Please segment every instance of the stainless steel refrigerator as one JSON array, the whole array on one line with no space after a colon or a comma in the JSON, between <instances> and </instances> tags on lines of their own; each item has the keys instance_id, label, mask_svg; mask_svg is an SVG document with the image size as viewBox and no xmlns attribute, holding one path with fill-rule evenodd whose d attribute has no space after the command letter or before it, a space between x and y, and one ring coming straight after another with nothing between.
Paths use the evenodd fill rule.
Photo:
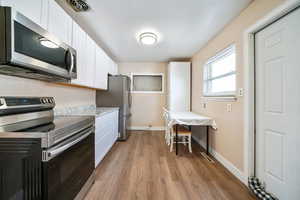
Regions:
<instances>
[{"instance_id":1,"label":"stainless steel refrigerator","mask_svg":"<svg viewBox=\"0 0 300 200\"><path fill-rule=\"evenodd\" d=\"M125 141L129 137L129 133L128 128L130 123L131 111L130 113L131 103L131 95L130 88L131 82L129 77L124 75L116 75L114 76L109 76L108 79L108 90L104 91L97 91L96 96L96 105L99 107L119 107L119 135L118 140Z\"/></svg>"}]
</instances>

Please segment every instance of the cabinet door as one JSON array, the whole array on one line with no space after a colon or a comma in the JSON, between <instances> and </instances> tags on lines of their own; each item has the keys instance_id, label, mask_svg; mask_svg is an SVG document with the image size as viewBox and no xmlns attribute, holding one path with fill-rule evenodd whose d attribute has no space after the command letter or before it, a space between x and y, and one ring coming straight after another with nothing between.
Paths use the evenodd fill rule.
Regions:
<instances>
[{"instance_id":1,"label":"cabinet door","mask_svg":"<svg viewBox=\"0 0 300 200\"><path fill-rule=\"evenodd\" d=\"M115 61L114 64L114 68L113 72L114 70L114 75L117 75L118 73L118 65Z\"/></svg>"},{"instance_id":2,"label":"cabinet door","mask_svg":"<svg viewBox=\"0 0 300 200\"><path fill-rule=\"evenodd\" d=\"M55 0L49 0L48 7L48 24L47 28L49 32L53 34L68 45L71 45L72 33L72 18L59 6Z\"/></svg>"},{"instance_id":3,"label":"cabinet door","mask_svg":"<svg viewBox=\"0 0 300 200\"><path fill-rule=\"evenodd\" d=\"M114 143L117 139L119 134L119 112L117 111L113 111L111 115L112 115L112 126L111 124L112 128L113 137L113 141Z\"/></svg>"},{"instance_id":4,"label":"cabinet door","mask_svg":"<svg viewBox=\"0 0 300 200\"><path fill-rule=\"evenodd\" d=\"M87 35L86 34L77 23L74 22L73 24L72 39L72 47L76 50L77 56L77 79L73 79L72 82L73 83L79 85L87 85L86 80L86 74L85 76L86 71L85 66L86 68L86 39Z\"/></svg>"},{"instance_id":5,"label":"cabinet door","mask_svg":"<svg viewBox=\"0 0 300 200\"><path fill-rule=\"evenodd\" d=\"M108 73L112 75L113 74L112 71L113 71L112 64L111 60L109 56L106 56L107 68Z\"/></svg>"},{"instance_id":6,"label":"cabinet door","mask_svg":"<svg viewBox=\"0 0 300 200\"><path fill-rule=\"evenodd\" d=\"M40 25L41 25L42 6L42 3L47 3L43 0L2 0L1 3L2 6L7 6L12 7L22 14L30 19L36 23Z\"/></svg>"},{"instance_id":7,"label":"cabinet door","mask_svg":"<svg viewBox=\"0 0 300 200\"><path fill-rule=\"evenodd\" d=\"M109 56L108 60L109 58L109 74L113 75L117 75L118 74L117 65L114 60L112 60Z\"/></svg>"},{"instance_id":8,"label":"cabinet door","mask_svg":"<svg viewBox=\"0 0 300 200\"><path fill-rule=\"evenodd\" d=\"M107 67L108 67L107 57L105 53L101 48L97 46L96 49L96 58L95 75L95 83L94 81L95 88L100 89L107 89L108 71Z\"/></svg>"},{"instance_id":9,"label":"cabinet door","mask_svg":"<svg viewBox=\"0 0 300 200\"><path fill-rule=\"evenodd\" d=\"M112 75L116 75L114 73L114 64L113 60L109 57L107 55L108 63L108 73Z\"/></svg>"},{"instance_id":10,"label":"cabinet door","mask_svg":"<svg viewBox=\"0 0 300 200\"><path fill-rule=\"evenodd\" d=\"M118 67L116 62L110 58L108 59L110 60L109 69L110 69L109 74L113 75L117 75L118 73Z\"/></svg>"},{"instance_id":11,"label":"cabinet door","mask_svg":"<svg viewBox=\"0 0 300 200\"><path fill-rule=\"evenodd\" d=\"M168 108L169 110L174 111L186 112L190 111L190 63L188 62L171 62L168 67Z\"/></svg>"},{"instance_id":12,"label":"cabinet door","mask_svg":"<svg viewBox=\"0 0 300 200\"><path fill-rule=\"evenodd\" d=\"M102 116L96 118L95 129L95 165L97 168L97 166L108 152L116 141L118 136L118 111L113 111L115 112L108 113Z\"/></svg>"},{"instance_id":13,"label":"cabinet door","mask_svg":"<svg viewBox=\"0 0 300 200\"><path fill-rule=\"evenodd\" d=\"M85 57L86 61L85 63L84 70L85 72L83 76L84 78L84 85L88 86L89 87L94 87L95 73L95 57L96 45L94 41L87 35L86 40Z\"/></svg>"}]
</instances>

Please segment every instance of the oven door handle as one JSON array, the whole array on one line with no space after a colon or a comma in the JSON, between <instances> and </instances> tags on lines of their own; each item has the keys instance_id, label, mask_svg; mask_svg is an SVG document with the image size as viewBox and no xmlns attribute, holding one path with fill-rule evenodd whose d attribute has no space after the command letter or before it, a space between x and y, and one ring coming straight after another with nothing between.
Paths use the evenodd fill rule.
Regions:
<instances>
[{"instance_id":1,"label":"oven door handle","mask_svg":"<svg viewBox=\"0 0 300 200\"><path fill-rule=\"evenodd\" d=\"M48 161L52 159L60 154L74 145L78 143L86 138L92 133L93 133L93 130L89 130L88 132L84 134L72 141L67 143L67 144L64 145L56 148L52 150L46 151L47 155L46 154L46 158L43 158L44 161Z\"/></svg>"}]
</instances>

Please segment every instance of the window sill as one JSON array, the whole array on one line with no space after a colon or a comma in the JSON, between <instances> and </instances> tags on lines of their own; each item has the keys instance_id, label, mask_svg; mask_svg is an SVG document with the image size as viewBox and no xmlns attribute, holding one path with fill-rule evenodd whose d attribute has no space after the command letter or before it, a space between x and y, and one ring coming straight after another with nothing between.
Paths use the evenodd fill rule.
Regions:
<instances>
[{"instance_id":1,"label":"window sill","mask_svg":"<svg viewBox=\"0 0 300 200\"><path fill-rule=\"evenodd\" d=\"M131 91L131 93L136 94L164 94L164 91Z\"/></svg>"},{"instance_id":2,"label":"window sill","mask_svg":"<svg viewBox=\"0 0 300 200\"><path fill-rule=\"evenodd\" d=\"M235 96L203 96L205 97L200 97L205 101L212 101L227 102L233 102L237 101L237 97Z\"/></svg>"}]
</instances>

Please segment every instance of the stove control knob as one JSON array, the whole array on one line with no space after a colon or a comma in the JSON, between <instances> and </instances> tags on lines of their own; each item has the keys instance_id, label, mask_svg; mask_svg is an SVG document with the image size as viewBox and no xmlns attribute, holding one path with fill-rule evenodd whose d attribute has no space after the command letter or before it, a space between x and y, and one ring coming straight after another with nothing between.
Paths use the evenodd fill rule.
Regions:
<instances>
[{"instance_id":1,"label":"stove control knob","mask_svg":"<svg viewBox=\"0 0 300 200\"><path fill-rule=\"evenodd\" d=\"M5 104L5 100L4 99L0 99L0 107L4 105Z\"/></svg>"}]
</instances>

